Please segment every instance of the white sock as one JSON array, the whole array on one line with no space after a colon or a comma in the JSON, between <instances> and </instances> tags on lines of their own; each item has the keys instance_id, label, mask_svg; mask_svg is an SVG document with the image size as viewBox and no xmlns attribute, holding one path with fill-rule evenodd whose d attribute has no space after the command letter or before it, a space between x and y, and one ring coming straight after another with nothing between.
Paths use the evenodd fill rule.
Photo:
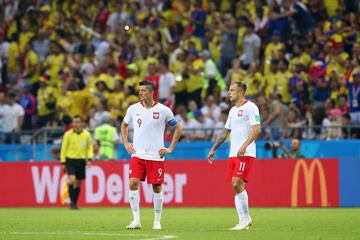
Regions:
<instances>
[{"instance_id":1,"label":"white sock","mask_svg":"<svg viewBox=\"0 0 360 240\"><path fill-rule=\"evenodd\" d=\"M131 208L133 215L133 219L139 221L140 221L140 209L139 205L140 201L139 190L130 190L129 193L129 200Z\"/></svg>"},{"instance_id":2,"label":"white sock","mask_svg":"<svg viewBox=\"0 0 360 240\"><path fill-rule=\"evenodd\" d=\"M163 207L163 193L161 192L159 193L154 193L153 199L154 205L154 221L156 221L160 222L161 218L162 211Z\"/></svg>"},{"instance_id":3,"label":"white sock","mask_svg":"<svg viewBox=\"0 0 360 240\"><path fill-rule=\"evenodd\" d=\"M239 218L239 222L241 220L250 220L249 210L248 203L248 198L247 191L245 190L235 196L235 204L238 214Z\"/></svg>"},{"instance_id":4,"label":"white sock","mask_svg":"<svg viewBox=\"0 0 360 240\"><path fill-rule=\"evenodd\" d=\"M237 212L239 220L239 222L244 219L244 216L240 200L238 196L240 194L236 195L235 194L234 199L235 205Z\"/></svg>"}]
</instances>

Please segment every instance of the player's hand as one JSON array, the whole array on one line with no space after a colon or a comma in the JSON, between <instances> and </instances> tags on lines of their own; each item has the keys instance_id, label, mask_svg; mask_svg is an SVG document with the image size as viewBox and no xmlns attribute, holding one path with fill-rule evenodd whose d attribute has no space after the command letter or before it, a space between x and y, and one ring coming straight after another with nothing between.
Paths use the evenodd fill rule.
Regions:
<instances>
[{"instance_id":1,"label":"player's hand","mask_svg":"<svg viewBox=\"0 0 360 240\"><path fill-rule=\"evenodd\" d=\"M172 151L170 149L163 147L163 148L159 150L159 155L160 153L161 158L165 156L166 154L170 154Z\"/></svg>"},{"instance_id":2,"label":"player's hand","mask_svg":"<svg viewBox=\"0 0 360 240\"><path fill-rule=\"evenodd\" d=\"M214 156L215 152L212 148L208 154L208 160L209 164L212 164L214 161Z\"/></svg>"},{"instance_id":3,"label":"player's hand","mask_svg":"<svg viewBox=\"0 0 360 240\"><path fill-rule=\"evenodd\" d=\"M130 143L129 143L125 145L126 150L129 154L133 154L136 153L136 152L132 144Z\"/></svg>"},{"instance_id":4,"label":"player's hand","mask_svg":"<svg viewBox=\"0 0 360 240\"><path fill-rule=\"evenodd\" d=\"M243 157L245 154L246 150L246 146L242 145L239 149L237 155L238 158Z\"/></svg>"}]
</instances>

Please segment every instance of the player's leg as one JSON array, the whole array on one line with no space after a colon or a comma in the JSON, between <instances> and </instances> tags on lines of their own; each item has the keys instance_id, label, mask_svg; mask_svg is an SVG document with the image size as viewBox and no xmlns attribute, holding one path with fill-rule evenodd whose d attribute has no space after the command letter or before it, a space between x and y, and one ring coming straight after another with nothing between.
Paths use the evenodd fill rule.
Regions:
<instances>
[{"instance_id":1,"label":"player's leg","mask_svg":"<svg viewBox=\"0 0 360 240\"><path fill-rule=\"evenodd\" d=\"M152 185L154 193L153 199L154 209L154 218L153 229L158 230L162 229L161 228L161 219L163 207L163 198L162 185L164 181L164 162L162 161L147 161L147 175L148 183Z\"/></svg>"},{"instance_id":2,"label":"player's leg","mask_svg":"<svg viewBox=\"0 0 360 240\"><path fill-rule=\"evenodd\" d=\"M73 189L74 199L74 203L72 208L74 209L78 209L78 205L77 204L80 193L81 187L82 179L76 179L75 182L75 184L73 184Z\"/></svg>"},{"instance_id":3,"label":"player's leg","mask_svg":"<svg viewBox=\"0 0 360 240\"><path fill-rule=\"evenodd\" d=\"M76 172L74 164L74 160L67 159L66 162L66 171L68 175L68 188L70 200L70 208L73 209L74 203L74 184L76 183L76 179L75 172Z\"/></svg>"},{"instance_id":4,"label":"player's leg","mask_svg":"<svg viewBox=\"0 0 360 240\"><path fill-rule=\"evenodd\" d=\"M127 229L139 229L141 228L140 217L140 198L139 189L140 181L145 179L146 170L144 160L139 159L139 158L134 157L131 159L130 166L129 187L129 201L130 205L133 215L133 220L127 227Z\"/></svg>"},{"instance_id":5,"label":"player's leg","mask_svg":"<svg viewBox=\"0 0 360 240\"><path fill-rule=\"evenodd\" d=\"M236 177L233 177L232 181L232 185L234 190L235 196L235 204L239 217L239 222L244 221L250 221L249 209L248 204L248 196L245 187L246 184L244 180Z\"/></svg>"},{"instance_id":6,"label":"player's leg","mask_svg":"<svg viewBox=\"0 0 360 240\"><path fill-rule=\"evenodd\" d=\"M135 226L140 225L140 205L139 207L140 201L140 197L139 190L140 180L141 179L133 177L135 178L130 178L129 183L129 190L130 188L129 195L129 199L130 205L133 215L133 220L134 224L131 224L126 227L130 229L133 228L140 228ZM133 227L130 226L133 225Z\"/></svg>"},{"instance_id":7,"label":"player's leg","mask_svg":"<svg viewBox=\"0 0 360 240\"><path fill-rule=\"evenodd\" d=\"M161 229L161 218L163 206L163 199L162 184L152 184L154 193L153 199L154 207L154 220L153 229L157 230Z\"/></svg>"},{"instance_id":8,"label":"player's leg","mask_svg":"<svg viewBox=\"0 0 360 240\"><path fill-rule=\"evenodd\" d=\"M76 161L74 165L75 165L75 177L76 177L75 181L73 185L73 200L74 200L73 204L72 209L78 209L78 208L77 204L81 188L81 184L83 179L84 181L86 174L86 161L84 160L74 160Z\"/></svg>"},{"instance_id":9,"label":"player's leg","mask_svg":"<svg viewBox=\"0 0 360 240\"><path fill-rule=\"evenodd\" d=\"M246 184L244 180L237 177L233 177L232 180L232 184L234 191L235 195L234 200L239 219L239 223L229 230L248 230L252 222L249 214L248 197L245 187Z\"/></svg>"},{"instance_id":10,"label":"player's leg","mask_svg":"<svg viewBox=\"0 0 360 240\"><path fill-rule=\"evenodd\" d=\"M232 178L232 184L235 195L234 200L236 208L239 218L239 223L231 230L239 230L248 229L251 224L251 218L249 214L248 197L247 192L245 188L246 182L248 182L249 176L253 163L254 159L250 157L244 157L240 159L234 159L235 167Z\"/></svg>"},{"instance_id":11,"label":"player's leg","mask_svg":"<svg viewBox=\"0 0 360 240\"><path fill-rule=\"evenodd\" d=\"M75 174L70 174L69 172L68 181L68 188L70 200L70 207L72 210L75 205L74 201L75 203L74 196L75 196L74 191L74 186L76 181L76 177Z\"/></svg>"}]
</instances>

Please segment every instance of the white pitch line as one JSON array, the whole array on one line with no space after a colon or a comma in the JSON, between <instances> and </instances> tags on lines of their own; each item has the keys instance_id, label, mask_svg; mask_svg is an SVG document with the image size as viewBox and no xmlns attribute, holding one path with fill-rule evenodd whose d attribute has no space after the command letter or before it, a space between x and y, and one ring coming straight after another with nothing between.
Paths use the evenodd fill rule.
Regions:
<instances>
[{"instance_id":1,"label":"white pitch line","mask_svg":"<svg viewBox=\"0 0 360 240\"><path fill-rule=\"evenodd\" d=\"M119 236L140 237L148 237L146 238L140 238L138 239L145 240L154 240L173 239L178 237L174 235L160 235L140 234L126 234L122 233L104 232L89 232L69 231L59 231L57 232L9 232L9 234L16 235L54 235L75 234L85 235L92 236Z\"/></svg>"}]
</instances>

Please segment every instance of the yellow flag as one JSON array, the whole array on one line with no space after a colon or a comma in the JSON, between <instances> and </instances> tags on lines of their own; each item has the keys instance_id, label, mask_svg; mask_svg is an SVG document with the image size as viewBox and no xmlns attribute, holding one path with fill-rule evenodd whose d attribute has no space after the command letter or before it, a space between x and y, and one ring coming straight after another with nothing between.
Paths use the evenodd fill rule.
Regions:
<instances>
[{"instance_id":1,"label":"yellow flag","mask_svg":"<svg viewBox=\"0 0 360 240\"><path fill-rule=\"evenodd\" d=\"M62 184L61 195L61 203L64 204L66 204L64 203L68 200L66 199L69 199L68 184L66 180L65 181L64 180Z\"/></svg>"}]
</instances>

